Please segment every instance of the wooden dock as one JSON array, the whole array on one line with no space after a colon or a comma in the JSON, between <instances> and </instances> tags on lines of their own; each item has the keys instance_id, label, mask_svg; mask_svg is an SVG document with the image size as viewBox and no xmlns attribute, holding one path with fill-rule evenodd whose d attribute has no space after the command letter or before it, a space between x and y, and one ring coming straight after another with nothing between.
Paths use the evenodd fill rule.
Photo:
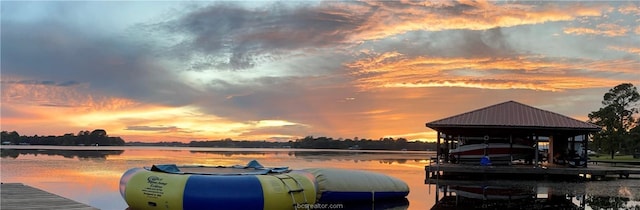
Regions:
<instances>
[{"instance_id":1,"label":"wooden dock","mask_svg":"<svg viewBox=\"0 0 640 210\"><path fill-rule=\"evenodd\" d=\"M98 210L98 209L51 193L19 183L2 183L0 186L0 209L7 210L42 210L57 209L80 210Z\"/></svg>"},{"instance_id":2,"label":"wooden dock","mask_svg":"<svg viewBox=\"0 0 640 210\"><path fill-rule=\"evenodd\" d=\"M426 176L426 180L436 177L441 178L476 178L481 179L502 177L530 179L543 179L551 177L571 177L593 179L600 179L607 176L616 175L621 178L625 177L627 178L632 174L640 174L640 168L620 167L590 166L587 168L579 167L575 168L567 167L540 166L536 167L532 165L493 166L468 165L460 164L444 164L433 164L425 166Z\"/></svg>"}]
</instances>

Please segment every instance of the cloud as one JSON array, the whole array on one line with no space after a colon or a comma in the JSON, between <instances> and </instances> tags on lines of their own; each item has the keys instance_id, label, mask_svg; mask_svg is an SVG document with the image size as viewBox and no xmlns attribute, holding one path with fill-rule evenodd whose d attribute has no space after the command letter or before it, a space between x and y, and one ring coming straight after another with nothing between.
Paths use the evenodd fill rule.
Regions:
<instances>
[{"instance_id":1,"label":"cloud","mask_svg":"<svg viewBox=\"0 0 640 210\"><path fill-rule=\"evenodd\" d=\"M3 80L2 83L11 84L17 84L34 85L38 85L57 86L73 86L78 85L81 83L74 81L68 81L59 83L54 81L48 81L28 80L23 80L17 81Z\"/></svg>"},{"instance_id":2,"label":"cloud","mask_svg":"<svg viewBox=\"0 0 640 210\"><path fill-rule=\"evenodd\" d=\"M409 5L412 3L404 3L381 1L377 2L368 2L372 8L376 8L375 13L369 16L369 21L360 28L364 29L359 37L365 40L379 39L418 30L432 31L455 30L463 29L470 30L485 30L500 27L509 27L557 21L567 21L586 16L599 16L607 8L599 5L577 4L548 4L512 3L496 3L488 1L429 2L419 5Z\"/></svg>"},{"instance_id":3,"label":"cloud","mask_svg":"<svg viewBox=\"0 0 640 210\"><path fill-rule=\"evenodd\" d=\"M284 125L282 126L274 126L264 127L252 129L241 131L240 138L245 137L252 138L250 137L260 136L265 137L265 139L273 137L278 137L278 139L285 139L290 140L296 138L300 138L308 135L314 131L309 129L309 126L303 125Z\"/></svg>"},{"instance_id":4,"label":"cloud","mask_svg":"<svg viewBox=\"0 0 640 210\"><path fill-rule=\"evenodd\" d=\"M575 59L569 60L546 58L532 56L514 57L457 58L435 57L406 57L397 53L387 53L360 60L347 65L353 70L353 74L358 77L357 84L360 88L366 89L377 88L410 88L433 87L466 87L488 89L522 89L554 91L595 87L604 87L615 86L620 80L603 76L615 72L628 76L620 78L640 78L635 66L640 65L638 59L624 59L604 61Z\"/></svg>"},{"instance_id":5,"label":"cloud","mask_svg":"<svg viewBox=\"0 0 640 210\"><path fill-rule=\"evenodd\" d=\"M637 16L640 15L640 6L637 4L630 3L624 6L619 7L618 11L623 14L628 15L633 15Z\"/></svg>"},{"instance_id":6,"label":"cloud","mask_svg":"<svg viewBox=\"0 0 640 210\"><path fill-rule=\"evenodd\" d=\"M413 2L330 2L285 4L281 3L269 3L260 6L248 7L239 3L224 2L194 9L184 15L171 20L156 24L149 24L147 29L160 35L174 37L175 41L171 50L167 51L167 56L192 63L190 70L236 70L256 68L266 62L278 61L300 51L337 50L348 48L367 41L373 41L396 36L415 31L476 30L488 30L498 32L495 28L535 24L556 21L567 21L582 17L599 16L608 8L595 4L548 4L471 2L467 1L417 4Z\"/></svg>"},{"instance_id":7,"label":"cloud","mask_svg":"<svg viewBox=\"0 0 640 210\"><path fill-rule=\"evenodd\" d=\"M163 64L162 60L151 56L151 49L139 43L134 43L128 39L119 39L97 36L65 24L63 20L59 19L53 18L40 20L33 22L18 22L2 19L2 64L3 84L29 84L33 87L38 85L75 87L80 85L91 95L109 95L109 97L135 99L144 102L172 104L176 105L188 103L187 97L197 92L188 85L180 81L176 73L171 71ZM28 79L6 80L13 77Z\"/></svg>"},{"instance_id":8,"label":"cloud","mask_svg":"<svg viewBox=\"0 0 640 210\"><path fill-rule=\"evenodd\" d=\"M124 130L143 131L158 131L173 132L179 129L175 126L129 126Z\"/></svg>"},{"instance_id":9,"label":"cloud","mask_svg":"<svg viewBox=\"0 0 640 210\"><path fill-rule=\"evenodd\" d=\"M629 30L628 28L619 25L608 23L601 23L603 24L598 24L595 29L590 28L578 27L573 27L565 28L564 31L565 34L586 35L600 35L612 37L625 36Z\"/></svg>"},{"instance_id":10,"label":"cloud","mask_svg":"<svg viewBox=\"0 0 640 210\"><path fill-rule=\"evenodd\" d=\"M615 46L609 46L608 49L619 51L627 52L633 54L639 55L640 57L640 47L633 47Z\"/></svg>"},{"instance_id":11,"label":"cloud","mask_svg":"<svg viewBox=\"0 0 640 210\"><path fill-rule=\"evenodd\" d=\"M196 9L185 15L153 29L163 33L168 32L177 36L187 37L174 46L173 55L183 55L182 59L191 60L201 60L202 67L206 67L225 70L230 69L235 70L252 68L264 61L278 60L296 50L310 50L314 47L329 47L342 44L348 44L345 41L351 29L365 21L364 17L349 17L349 11L343 8L327 6L319 6L315 7L303 4L294 8L281 3L274 3L268 6L250 9L234 3L224 2Z\"/></svg>"},{"instance_id":12,"label":"cloud","mask_svg":"<svg viewBox=\"0 0 640 210\"><path fill-rule=\"evenodd\" d=\"M46 106L54 106L74 108L76 111L81 112L100 110L116 110L129 108L138 104L132 100L108 96L102 96L91 94L88 85L72 81L66 82L62 82L30 80L13 80L4 76L1 85L2 90L1 95L3 102L15 104L24 104Z\"/></svg>"}]
</instances>

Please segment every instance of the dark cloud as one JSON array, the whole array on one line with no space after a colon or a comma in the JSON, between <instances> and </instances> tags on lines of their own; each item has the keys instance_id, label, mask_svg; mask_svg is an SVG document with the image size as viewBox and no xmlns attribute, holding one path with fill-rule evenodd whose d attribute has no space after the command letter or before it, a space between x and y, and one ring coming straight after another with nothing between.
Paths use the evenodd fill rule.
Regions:
<instances>
[{"instance_id":1,"label":"dark cloud","mask_svg":"<svg viewBox=\"0 0 640 210\"><path fill-rule=\"evenodd\" d=\"M55 18L34 22L20 23L2 19L2 32L1 36L2 46L1 64L3 76L15 76L19 78L28 78L30 79L16 82L20 84L70 86L87 83L93 93L126 98L135 98L140 101L162 103L176 105L188 103L188 98L195 92L189 86L178 80L175 75L159 64L161 60L155 57L150 57L151 49L139 43L133 43L125 38L108 38L93 35L88 32L72 27Z\"/></svg>"},{"instance_id":2,"label":"dark cloud","mask_svg":"<svg viewBox=\"0 0 640 210\"><path fill-rule=\"evenodd\" d=\"M4 81L0 81L4 84L14 84L33 85L40 85L55 86L66 87L78 85L81 83L74 81L58 82L46 80L42 81L34 80L19 80L15 81L9 80L2 80Z\"/></svg>"},{"instance_id":3,"label":"dark cloud","mask_svg":"<svg viewBox=\"0 0 640 210\"><path fill-rule=\"evenodd\" d=\"M504 33L500 27L488 30L462 30L431 32L419 31L409 32L403 35L399 35L394 39L377 40L374 42L367 42L359 47L365 49L372 49L376 52L391 52L396 51L408 57L438 57L461 58L470 58L503 57L508 58L517 57L527 52L520 52L511 45L509 39L509 35Z\"/></svg>"},{"instance_id":4,"label":"dark cloud","mask_svg":"<svg viewBox=\"0 0 640 210\"><path fill-rule=\"evenodd\" d=\"M232 3L217 3L211 6L197 9L181 17L166 24L152 25L162 34L167 32L174 35L188 36L186 40L175 45L172 54L187 59L201 59L206 56L205 62L200 62L195 66L200 66L208 63L214 67L224 69L245 69L254 67L260 62L266 60L278 60L282 54L288 55L290 51L310 48L327 47L346 44L346 40L362 23L367 21L366 16L350 16L350 11L337 7L330 7L323 4L314 6L300 5L296 8L280 3L274 3L265 7L251 9Z\"/></svg>"},{"instance_id":5,"label":"dark cloud","mask_svg":"<svg viewBox=\"0 0 640 210\"><path fill-rule=\"evenodd\" d=\"M52 107L76 107L71 105L65 104L54 104L46 103L44 104L39 104L39 106Z\"/></svg>"}]
</instances>

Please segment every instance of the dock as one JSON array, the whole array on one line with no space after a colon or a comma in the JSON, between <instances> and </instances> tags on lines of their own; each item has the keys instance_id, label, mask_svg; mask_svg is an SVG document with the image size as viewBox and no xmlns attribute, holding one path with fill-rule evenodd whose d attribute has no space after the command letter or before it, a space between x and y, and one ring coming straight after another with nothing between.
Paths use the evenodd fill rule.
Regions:
<instances>
[{"instance_id":1,"label":"dock","mask_svg":"<svg viewBox=\"0 0 640 210\"><path fill-rule=\"evenodd\" d=\"M1 199L0 209L7 210L40 210L57 209L80 210L98 210L98 209L85 204L81 203L32 187L19 183L2 183L0 186L0 201Z\"/></svg>"},{"instance_id":2,"label":"dock","mask_svg":"<svg viewBox=\"0 0 640 210\"><path fill-rule=\"evenodd\" d=\"M620 167L597 166L581 167L572 168L568 167L541 166L525 165L499 166L486 166L442 163L440 164L432 164L425 166L426 176L426 181L435 178L475 178L480 179L504 177L513 178L544 179L554 177L573 177L599 180L607 176L616 175L622 178L628 178L632 174L640 174L640 168Z\"/></svg>"}]
</instances>

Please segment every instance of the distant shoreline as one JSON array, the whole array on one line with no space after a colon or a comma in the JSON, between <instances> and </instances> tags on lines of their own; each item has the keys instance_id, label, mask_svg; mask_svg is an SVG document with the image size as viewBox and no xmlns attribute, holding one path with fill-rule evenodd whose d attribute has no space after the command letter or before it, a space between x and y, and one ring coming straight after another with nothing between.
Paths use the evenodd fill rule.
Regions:
<instances>
[{"instance_id":1,"label":"distant shoreline","mask_svg":"<svg viewBox=\"0 0 640 210\"><path fill-rule=\"evenodd\" d=\"M116 150L131 149L133 148L143 150L155 150L159 149L164 150L175 150L198 151L263 151L267 152L290 151L316 151L339 152L366 153L392 153L415 154L428 154L435 153L435 151L426 151L408 150L404 151L398 150L360 150L338 149L321 149L299 148L248 148L226 147L203 147L173 146L134 146L130 145L126 146L74 146L40 145L2 145L0 149L14 149L59 150Z\"/></svg>"}]
</instances>

